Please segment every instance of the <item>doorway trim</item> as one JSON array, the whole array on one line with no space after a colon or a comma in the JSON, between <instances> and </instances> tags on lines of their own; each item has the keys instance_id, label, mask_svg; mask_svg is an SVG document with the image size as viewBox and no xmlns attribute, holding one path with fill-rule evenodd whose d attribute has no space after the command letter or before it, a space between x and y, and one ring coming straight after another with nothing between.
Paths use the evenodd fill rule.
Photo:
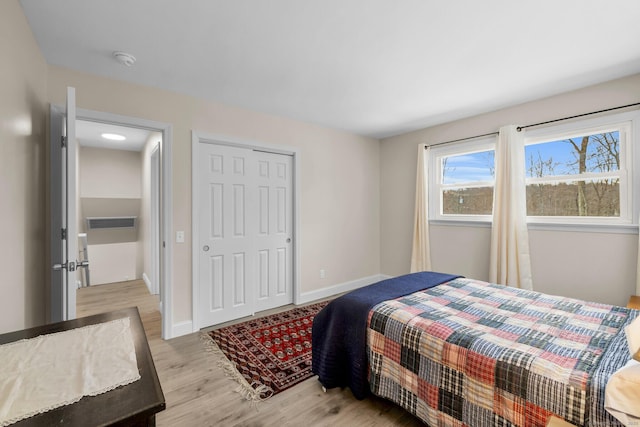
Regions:
<instances>
[{"instance_id":1,"label":"doorway trim","mask_svg":"<svg viewBox=\"0 0 640 427\"><path fill-rule=\"evenodd\" d=\"M173 305L172 296L173 285L172 281L173 273L173 250L171 236L171 232L173 225L172 198L172 124L134 117L85 109L76 108L76 120L82 120L145 129L161 133L162 139L160 149L161 157L160 186L162 191L160 212L161 234L161 242L163 249L161 253L160 270L161 281L160 286L160 292L162 296L161 313L162 318L161 327L161 337L166 340L176 336L174 332L172 310Z\"/></svg>"},{"instance_id":2,"label":"doorway trim","mask_svg":"<svg viewBox=\"0 0 640 427\"><path fill-rule=\"evenodd\" d=\"M161 235L160 230L160 204L161 196L159 191L161 187L160 182L160 172L161 168L159 163L161 147L159 142L151 151L150 160L150 171L151 175L150 184L150 221L151 225L150 229L151 251L150 257L151 271L151 294L160 294L160 304L162 304L162 295L160 291L160 249L160 239ZM160 310L162 311L161 305Z\"/></svg>"},{"instance_id":3,"label":"doorway trim","mask_svg":"<svg viewBox=\"0 0 640 427\"><path fill-rule=\"evenodd\" d=\"M196 217L198 207L197 198L200 183L197 165L198 164L200 144L217 144L292 156L293 164L292 192L293 200L292 208L293 212L292 230L293 250L293 260L292 264L293 270L292 278L293 304L297 305L301 302L300 287L300 252L301 242L299 230L299 224L300 210L299 206L300 196L300 166L301 156L298 148L288 146L271 144L222 135L214 134L207 134L192 130L192 187L191 191L192 199L192 250L191 254L192 262L192 318L193 332L197 332L201 328L209 325L200 325L198 302L199 286L198 252L199 248L197 236L199 235L199 223Z\"/></svg>"}]
</instances>

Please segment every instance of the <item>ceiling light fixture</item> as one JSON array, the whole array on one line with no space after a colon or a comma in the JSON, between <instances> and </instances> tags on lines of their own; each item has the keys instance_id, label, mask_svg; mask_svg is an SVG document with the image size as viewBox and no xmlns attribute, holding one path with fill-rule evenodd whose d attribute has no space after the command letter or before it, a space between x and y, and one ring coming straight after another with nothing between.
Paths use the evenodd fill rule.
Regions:
<instances>
[{"instance_id":1,"label":"ceiling light fixture","mask_svg":"<svg viewBox=\"0 0 640 427\"><path fill-rule=\"evenodd\" d=\"M113 133L103 133L102 132L101 137L108 140L118 141L122 141L126 140L126 137L122 135Z\"/></svg>"},{"instance_id":2,"label":"ceiling light fixture","mask_svg":"<svg viewBox=\"0 0 640 427\"><path fill-rule=\"evenodd\" d=\"M120 51L116 51L112 53L114 57L117 61L126 66L131 66L136 62L136 58L132 55L128 53Z\"/></svg>"}]
</instances>

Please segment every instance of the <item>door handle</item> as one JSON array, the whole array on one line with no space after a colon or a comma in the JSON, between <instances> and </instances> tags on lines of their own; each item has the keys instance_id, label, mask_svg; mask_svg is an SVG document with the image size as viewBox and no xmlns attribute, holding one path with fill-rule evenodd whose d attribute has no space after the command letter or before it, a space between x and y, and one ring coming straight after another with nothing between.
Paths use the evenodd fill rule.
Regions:
<instances>
[{"instance_id":1,"label":"door handle","mask_svg":"<svg viewBox=\"0 0 640 427\"><path fill-rule=\"evenodd\" d=\"M63 263L59 264L59 263L53 265L52 268L54 271L58 271L62 269L65 269L71 272L75 271L76 269L76 263L74 262L69 262L67 263Z\"/></svg>"},{"instance_id":2,"label":"door handle","mask_svg":"<svg viewBox=\"0 0 640 427\"><path fill-rule=\"evenodd\" d=\"M89 267L89 262L88 260L84 260L82 261L78 261L76 262L76 266L77 268L81 268L81 267L85 268Z\"/></svg>"}]
</instances>

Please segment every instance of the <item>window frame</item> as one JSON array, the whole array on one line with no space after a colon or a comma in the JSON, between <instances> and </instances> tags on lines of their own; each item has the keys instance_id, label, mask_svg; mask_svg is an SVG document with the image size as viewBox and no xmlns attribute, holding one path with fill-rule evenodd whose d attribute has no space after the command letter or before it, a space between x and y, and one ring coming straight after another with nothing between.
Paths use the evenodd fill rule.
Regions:
<instances>
[{"instance_id":1,"label":"window frame","mask_svg":"<svg viewBox=\"0 0 640 427\"><path fill-rule=\"evenodd\" d=\"M639 188L637 180L638 173L633 173L640 163L637 158L639 150L634 150L633 146L637 143L640 131L640 115L638 111L608 115L595 118L576 120L569 122L537 129L524 130L524 145L526 146L592 134L602 133L616 130L620 132L620 146L621 162L619 172L610 174L620 178L620 217L572 216L539 216L527 215L527 223L539 225L579 226L621 226L637 224L637 202L633 196L632 188ZM525 183L529 184L533 181L554 182L579 178L578 174L548 178L530 178L525 176ZM595 175L587 173L582 175L587 180ZM608 174L597 174L603 177Z\"/></svg>"},{"instance_id":2,"label":"window frame","mask_svg":"<svg viewBox=\"0 0 640 427\"><path fill-rule=\"evenodd\" d=\"M458 142L430 148L429 171L429 216L430 220L450 222L448 221L461 222L492 222L492 215L445 214L443 214L443 189L453 189L459 186L452 184L443 184L441 179L442 175L442 163L439 159L446 157L463 155L488 151L495 151L497 139L497 135L482 137L468 141ZM480 181L474 182L473 186L495 186L495 179L493 182L489 181Z\"/></svg>"}]
</instances>

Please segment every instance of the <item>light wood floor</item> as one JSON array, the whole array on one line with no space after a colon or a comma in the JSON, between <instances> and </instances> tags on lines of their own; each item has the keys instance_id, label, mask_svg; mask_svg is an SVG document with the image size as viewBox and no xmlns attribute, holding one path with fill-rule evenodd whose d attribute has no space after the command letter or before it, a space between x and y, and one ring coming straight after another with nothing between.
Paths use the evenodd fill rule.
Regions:
<instances>
[{"instance_id":1,"label":"light wood floor","mask_svg":"<svg viewBox=\"0 0 640 427\"><path fill-rule=\"evenodd\" d=\"M229 379L217 365L218 356L206 352L197 333L191 334L166 341L161 339L161 319L157 297L150 294L142 280L79 288L77 296L77 317L133 306L138 306L167 404L167 409L157 415L157 426L401 426L423 426L419 420L395 405L382 399L370 398L360 401L356 400L349 390L332 389L324 393L315 377L305 381L255 406L244 400L235 391L236 383Z\"/></svg>"}]
</instances>

